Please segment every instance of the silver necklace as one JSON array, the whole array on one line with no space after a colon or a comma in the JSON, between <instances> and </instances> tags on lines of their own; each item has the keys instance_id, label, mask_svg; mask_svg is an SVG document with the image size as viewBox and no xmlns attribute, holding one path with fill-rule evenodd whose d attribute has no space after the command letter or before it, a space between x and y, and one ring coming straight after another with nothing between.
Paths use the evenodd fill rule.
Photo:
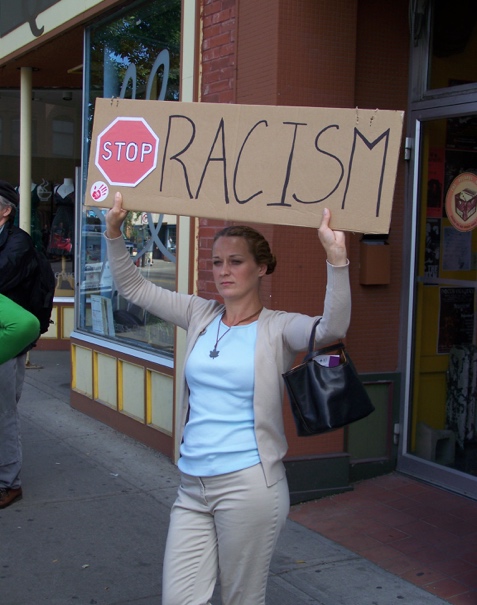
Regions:
<instances>
[{"instance_id":1,"label":"silver necklace","mask_svg":"<svg viewBox=\"0 0 477 605\"><path fill-rule=\"evenodd\" d=\"M213 350L210 351L209 356L210 358L214 359L218 357L220 352L217 349L218 344L223 337L234 327L251 319L260 313L263 307L260 308L260 309L251 315L230 326L223 334L219 336L220 329L222 321L225 315L226 311L224 311L219 321L218 326L216 340Z\"/></svg>"}]
</instances>

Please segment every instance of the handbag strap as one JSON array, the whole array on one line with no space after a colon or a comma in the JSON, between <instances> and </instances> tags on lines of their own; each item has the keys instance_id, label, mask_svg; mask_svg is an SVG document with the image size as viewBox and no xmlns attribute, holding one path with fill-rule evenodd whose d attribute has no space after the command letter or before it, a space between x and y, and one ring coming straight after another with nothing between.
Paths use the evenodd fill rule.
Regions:
<instances>
[{"instance_id":1,"label":"handbag strap","mask_svg":"<svg viewBox=\"0 0 477 605\"><path fill-rule=\"evenodd\" d=\"M313 325L309 341L308 347L308 351L303 360L305 362L319 355L327 355L339 351L340 355L344 350L344 345L341 341L338 343L324 347L318 350L314 350L315 337L316 329L322 318L320 317Z\"/></svg>"},{"instance_id":2,"label":"handbag strap","mask_svg":"<svg viewBox=\"0 0 477 605\"><path fill-rule=\"evenodd\" d=\"M316 329L322 318L320 317L314 324L311 332L308 347L308 355L313 352L315 339L315 335Z\"/></svg>"}]
</instances>

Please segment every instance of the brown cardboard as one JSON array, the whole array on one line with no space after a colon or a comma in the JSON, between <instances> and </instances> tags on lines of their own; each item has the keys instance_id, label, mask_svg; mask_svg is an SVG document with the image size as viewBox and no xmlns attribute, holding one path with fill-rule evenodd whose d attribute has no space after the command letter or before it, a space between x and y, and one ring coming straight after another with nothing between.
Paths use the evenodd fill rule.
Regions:
<instances>
[{"instance_id":1,"label":"brown cardboard","mask_svg":"<svg viewBox=\"0 0 477 605\"><path fill-rule=\"evenodd\" d=\"M240 105L109 99L96 100L85 202L88 206L111 207L116 190L122 192L126 209L211 218L240 222L251 222L316 227L320 226L323 207L331 208L332 228L363 233L388 233L404 115L402 111Z\"/></svg>"}]
</instances>

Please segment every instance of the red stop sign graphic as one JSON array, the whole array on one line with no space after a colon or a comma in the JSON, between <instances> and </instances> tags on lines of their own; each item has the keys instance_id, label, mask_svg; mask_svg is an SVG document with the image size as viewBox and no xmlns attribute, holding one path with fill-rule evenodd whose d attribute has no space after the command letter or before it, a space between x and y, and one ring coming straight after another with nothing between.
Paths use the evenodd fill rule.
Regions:
<instances>
[{"instance_id":1,"label":"red stop sign graphic","mask_svg":"<svg viewBox=\"0 0 477 605\"><path fill-rule=\"evenodd\" d=\"M97 140L95 164L110 184L134 187L156 168L159 143L159 139L144 118L139 117L118 117L98 135Z\"/></svg>"}]
</instances>

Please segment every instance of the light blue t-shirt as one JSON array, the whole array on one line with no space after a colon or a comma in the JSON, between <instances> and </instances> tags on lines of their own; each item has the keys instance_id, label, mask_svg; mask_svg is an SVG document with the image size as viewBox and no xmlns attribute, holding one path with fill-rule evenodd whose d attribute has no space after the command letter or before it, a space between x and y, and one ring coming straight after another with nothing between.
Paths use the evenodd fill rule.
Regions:
<instances>
[{"instance_id":1,"label":"light blue t-shirt","mask_svg":"<svg viewBox=\"0 0 477 605\"><path fill-rule=\"evenodd\" d=\"M260 462L254 430L253 396L254 388L254 356L257 333L257 322L242 326L234 326L226 333L228 329L218 316L208 327L196 343L187 361L185 371L189 394L190 409L188 422L185 427L178 465L182 472L195 476L213 476L248 468ZM219 323L219 336L224 335L217 344L218 356L213 359L210 355L216 342Z\"/></svg>"}]
</instances>

